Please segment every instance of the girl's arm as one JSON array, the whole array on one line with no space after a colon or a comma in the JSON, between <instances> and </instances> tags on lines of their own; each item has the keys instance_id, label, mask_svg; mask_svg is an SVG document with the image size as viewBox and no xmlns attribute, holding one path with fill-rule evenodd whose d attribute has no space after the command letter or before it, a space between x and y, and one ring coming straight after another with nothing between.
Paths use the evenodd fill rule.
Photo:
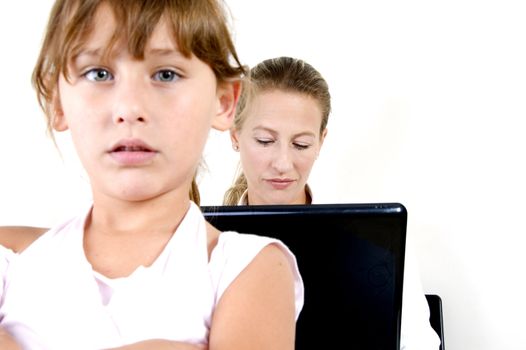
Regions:
<instances>
[{"instance_id":1,"label":"girl's arm","mask_svg":"<svg viewBox=\"0 0 526 350\"><path fill-rule=\"evenodd\" d=\"M219 350L234 349L239 350L248 349L255 350L259 349L290 350L294 349L295 335L295 299L293 271L284 253L278 246L271 244L263 249L232 283L226 290L220 300L215 310L210 331L209 350Z\"/></svg>"},{"instance_id":2,"label":"girl's arm","mask_svg":"<svg viewBox=\"0 0 526 350\"><path fill-rule=\"evenodd\" d=\"M0 349L5 350L22 350L22 347L18 345L8 332L6 331L1 327L0 328Z\"/></svg>"},{"instance_id":3,"label":"girl's arm","mask_svg":"<svg viewBox=\"0 0 526 350\"><path fill-rule=\"evenodd\" d=\"M20 252L28 246L42 234L48 230L47 228L14 226L4 226L0 228L0 244L16 252ZM166 340L155 339L140 342L112 349L110 350L149 350L153 349L160 350L207 350L206 346ZM22 347L18 345L9 333L0 326L0 349L5 350L22 350Z\"/></svg>"},{"instance_id":4,"label":"girl's arm","mask_svg":"<svg viewBox=\"0 0 526 350\"><path fill-rule=\"evenodd\" d=\"M20 252L28 246L41 235L49 229L45 228L35 227L17 226L4 226L0 228L0 245L1 245L15 252Z\"/></svg>"},{"instance_id":5,"label":"girl's arm","mask_svg":"<svg viewBox=\"0 0 526 350\"><path fill-rule=\"evenodd\" d=\"M287 258L281 249L275 245L269 245L263 249L232 283L223 294L214 312L211 328L208 347L163 340L149 340L117 348L111 350L144 350L148 349L201 350L256 350L260 349L287 350L294 350L295 332L295 300L293 271Z\"/></svg>"},{"instance_id":6,"label":"girl's arm","mask_svg":"<svg viewBox=\"0 0 526 350\"><path fill-rule=\"evenodd\" d=\"M153 349L158 350L207 350L207 347L200 345L196 345L187 343L165 340L156 339L154 340L149 340L114 348L107 350L149 350Z\"/></svg>"}]
</instances>

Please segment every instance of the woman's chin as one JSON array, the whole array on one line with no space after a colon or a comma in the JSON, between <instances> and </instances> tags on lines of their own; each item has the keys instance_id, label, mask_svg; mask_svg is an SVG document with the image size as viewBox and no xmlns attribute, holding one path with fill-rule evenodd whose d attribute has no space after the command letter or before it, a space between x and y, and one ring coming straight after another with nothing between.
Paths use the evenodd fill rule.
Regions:
<instances>
[{"instance_id":1,"label":"woman's chin","mask_svg":"<svg viewBox=\"0 0 526 350\"><path fill-rule=\"evenodd\" d=\"M299 196L291 196L290 194L282 193L273 193L272 195L267 197L265 200L265 204L270 205L283 205L300 204L301 200L297 198L299 198Z\"/></svg>"}]
</instances>

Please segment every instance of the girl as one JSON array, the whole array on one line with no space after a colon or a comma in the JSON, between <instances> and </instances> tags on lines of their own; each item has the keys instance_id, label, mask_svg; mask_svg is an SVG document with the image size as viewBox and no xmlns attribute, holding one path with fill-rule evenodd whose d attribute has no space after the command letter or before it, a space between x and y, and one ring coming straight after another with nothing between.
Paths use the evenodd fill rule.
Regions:
<instances>
[{"instance_id":1,"label":"girl","mask_svg":"<svg viewBox=\"0 0 526 350\"><path fill-rule=\"evenodd\" d=\"M4 284L0 306L0 349L18 345L27 349L164 349L293 349L295 324L303 302L303 287L294 257L282 243L269 238L219 231L205 221L199 209L189 198L193 178L210 128L225 130L230 127L240 90L240 78L244 71L237 58L220 4L214 0L58 0L52 10L44 42L34 73L34 83L50 128L59 131L70 130L78 154L90 180L94 202L84 212L46 232L33 242L18 242L19 255L3 254Z\"/></svg>"}]
</instances>

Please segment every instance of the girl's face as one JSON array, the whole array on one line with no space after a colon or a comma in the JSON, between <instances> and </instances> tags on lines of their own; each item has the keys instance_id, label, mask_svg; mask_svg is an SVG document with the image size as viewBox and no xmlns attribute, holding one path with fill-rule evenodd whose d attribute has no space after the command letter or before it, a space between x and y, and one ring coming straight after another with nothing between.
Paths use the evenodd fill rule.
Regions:
<instances>
[{"instance_id":1,"label":"girl's face","mask_svg":"<svg viewBox=\"0 0 526 350\"><path fill-rule=\"evenodd\" d=\"M98 197L115 198L128 201L141 201L171 193L182 199L188 199L188 189L198 164L210 127L226 130L230 125L236 102L238 89L235 84L224 84L218 86L214 73L208 65L193 56L186 58L179 51L166 23L162 21L156 27L146 47L144 60L133 59L124 46L117 46L107 61L101 55L115 30L115 22L111 10L105 5L100 6L94 20L94 29L80 53L69 64L70 81L61 75L54 104L55 112L55 129L59 131L69 129L79 156L90 178L94 199Z\"/></svg>"},{"instance_id":2,"label":"girl's face","mask_svg":"<svg viewBox=\"0 0 526 350\"><path fill-rule=\"evenodd\" d=\"M320 135L320 127L322 119L322 112L316 100L304 94L274 90L260 92L254 99L241 130L232 130L231 135L234 145L239 145L242 167L248 183L248 197L250 205L265 204L305 204L306 200L305 191L305 186L312 167L318 155L325 136L326 130Z\"/></svg>"}]
</instances>

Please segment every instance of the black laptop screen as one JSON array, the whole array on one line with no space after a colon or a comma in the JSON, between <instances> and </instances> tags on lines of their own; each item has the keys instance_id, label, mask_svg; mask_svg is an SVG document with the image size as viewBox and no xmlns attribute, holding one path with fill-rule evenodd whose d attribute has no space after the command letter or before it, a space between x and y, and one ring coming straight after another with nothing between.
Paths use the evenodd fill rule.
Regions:
<instances>
[{"instance_id":1,"label":"black laptop screen","mask_svg":"<svg viewBox=\"0 0 526 350\"><path fill-rule=\"evenodd\" d=\"M268 206L202 207L208 221L222 231L231 230L246 233L253 233L277 238L284 242L296 256L305 287L305 304L297 322L296 349L332 348L398 350L401 319L401 307L407 212L400 203L376 204L335 204Z\"/></svg>"}]
</instances>

